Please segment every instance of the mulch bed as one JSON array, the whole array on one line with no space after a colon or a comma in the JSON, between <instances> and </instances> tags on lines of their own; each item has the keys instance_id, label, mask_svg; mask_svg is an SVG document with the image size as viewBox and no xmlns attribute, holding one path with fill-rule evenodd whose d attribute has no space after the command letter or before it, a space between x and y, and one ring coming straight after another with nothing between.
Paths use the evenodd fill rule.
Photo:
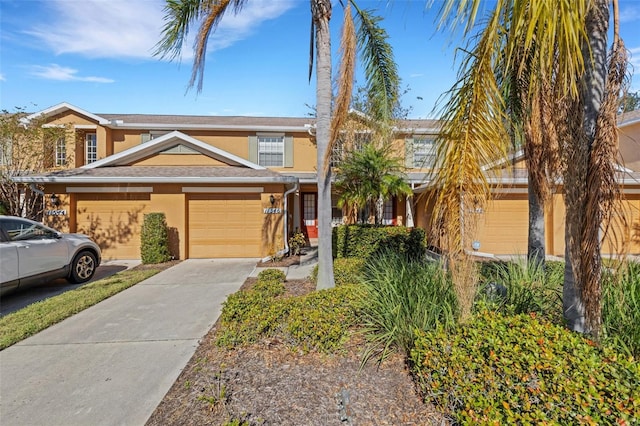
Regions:
<instances>
[{"instance_id":1,"label":"mulch bed","mask_svg":"<svg viewBox=\"0 0 640 426\"><path fill-rule=\"evenodd\" d=\"M287 256L280 259L273 260L264 262L258 262L256 266L259 267L287 267L300 264L300 255L294 256Z\"/></svg>"},{"instance_id":2,"label":"mulch bed","mask_svg":"<svg viewBox=\"0 0 640 426\"><path fill-rule=\"evenodd\" d=\"M202 340L194 355L147 423L151 425L222 425L233 419L243 421L251 425L438 425L446 423L441 415L430 406L424 404L417 394L403 357L395 355L380 365L372 362L360 368L362 340L355 335L342 355L329 355L314 353L305 354L293 351L283 342L273 339L262 341L252 346L231 350L220 348L215 345L216 324ZM292 280L285 283L288 295L306 294L315 288L309 280ZM247 279L242 288L249 288L256 279Z\"/></svg>"}]
</instances>

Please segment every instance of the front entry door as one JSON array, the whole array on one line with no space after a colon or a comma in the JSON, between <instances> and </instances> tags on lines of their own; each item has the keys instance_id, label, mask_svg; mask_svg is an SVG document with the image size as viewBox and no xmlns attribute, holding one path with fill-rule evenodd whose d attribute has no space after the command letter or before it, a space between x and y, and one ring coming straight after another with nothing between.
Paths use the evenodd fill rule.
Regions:
<instances>
[{"instance_id":1,"label":"front entry door","mask_svg":"<svg viewBox=\"0 0 640 426\"><path fill-rule=\"evenodd\" d=\"M305 235L309 238L318 238L317 217L317 193L303 193L303 204L302 208L303 214L303 223Z\"/></svg>"}]
</instances>

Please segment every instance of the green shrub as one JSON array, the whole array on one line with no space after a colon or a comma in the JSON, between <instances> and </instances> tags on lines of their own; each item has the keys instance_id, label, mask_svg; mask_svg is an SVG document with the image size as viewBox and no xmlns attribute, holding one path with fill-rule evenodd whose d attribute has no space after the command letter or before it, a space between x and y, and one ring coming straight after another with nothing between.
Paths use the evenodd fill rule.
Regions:
<instances>
[{"instance_id":1,"label":"green shrub","mask_svg":"<svg viewBox=\"0 0 640 426\"><path fill-rule=\"evenodd\" d=\"M635 356L640 358L640 263L630 263L614 274L604 274L603 283L603 306L602 310L604 331L606 340L620 349Z\"/></svg>"},{"instance_id":2,"label":"green shrub","mask_svg":"<svg viewBox=\"0 0 640 426\"><path fill-rule=\"evenodd\" d=\"M429 330L440 324L450 328L455 325L457 305L455 293L450 279L438 262L422 262L409 259L404 255L390 252L386 252L371 258L365 267L364 280L364 291L366 303L363 313L363 325L368 344L364 362L375 356L382 360L393 351L400 350L408 354L413 347L414 329Z\"/></svg>"},{"instance_id":3,"label":"green shrub","mask_svg":"<svg viewBox=\"0 0 640 426\"><path fill-rule=\"evenodd\" d=\"M264 270L258 277L258 281L251 289L232 294L224 304L220 319L220 328L216 341L218 345L230 348L255 342L262 338L278 336L282 341L298 349L305 351L315 350L329 352L338 350L349 335L350 329L356 324L362 304L362 294L355 285L343 285L332 289L314 292L303 296L284 298L280 297L284 291L284 277L279 270Z\"/></svg>"},{"instance_id":4,"label":"green shrub","mask_svg":"<svg viewBox=\"0 0 640 426\"><path fill-rule=\"evenodd\" d=\"M580 335L546 321L538 320L535 314L508 316L484 310L465 324L448 331L442 328L429 332L419 332L411 356L414 372L426 400L438 405L459 424L629 424L637 421L640 408L640 364L632 358L623 356L608 347L600 348Z\"/></svg>"},{"instance_id":5,"label":"green shrub","mask_svg":"<svg viewBox=\"0 0 640 426\"><path fill-rule=\"evenodd\" d=\"M504 313L512 313L516 314L534 312L542 314L559 322L562 317L562 300L561 295L564 276L564 263L558 262L544 266L534 263L527 262L526 258L522 258L516 261L506 262L487 262L482 265L480 271L483 284L479 296L485 303L479 304L484 308L488 306Z\"/></svg>"},{"instance_id":6,"label":"green shrub","mask_svg":"<svg viewBox=\"0 0 640 426\"><path fill-rule=\"evenodd\" d=\"M297 348L305 352L313 350L324 352L334 352L339 350L349 335L350 329L356 325L362 308L362 294L358 286L350 285L343 285L328 290L316 291L304 296L292 298L284 333L284 338Z\"/></svg>"},{"instance_id":7,"label":"green shrub","mask_svg":"<svg viewBox=\"0 0 640 426\"><path fill-rule=\"evenodd\" d=\"M143 264L155 264L169 261L171 257L169 250L169 244L168 231L164 213L150 213L144 215L143 225L141 231L141 259Z\"/></svg>"},{"instance_id":8,"label":"green shrub","mask_svg":"<svg viewBox=\"0 0 640 426\"><path fill-rule=\"evenodd\" d=\"M336 258L354 257L366 260L379 250L390 250L405 254L411 258L423 259L426 252L426 244L425 231L420 228L410 228L398 226L354 225L345 225L333 228L333 253Z\"/></svg>"},{"instance_id":9,"label":"green shrub","mask_svg":"<svg viewBox=\"0 0 640 426\"><path fill-rule=\"evenodd\" d=\"M334 259L334 278L336 286L351 284L357 284L361 282L365 263L364 259L354 258L341 258L337 259ZM317 283L318 265L315 265L310 276L311 280L315 283Z\"/></svg>"}]
</instances>

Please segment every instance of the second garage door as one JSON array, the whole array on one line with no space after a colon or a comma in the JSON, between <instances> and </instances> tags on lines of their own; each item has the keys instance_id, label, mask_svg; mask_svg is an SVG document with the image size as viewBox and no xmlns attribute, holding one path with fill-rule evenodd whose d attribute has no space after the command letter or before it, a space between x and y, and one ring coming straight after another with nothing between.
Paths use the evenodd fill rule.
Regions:
<instances>
[{"instance_id":1,"label":"second garage door","mask_svg":"<svg viewBox=\"0 0 640 426\"><path fill-rule=\"evenodd\" d=\"M496 254L518 254L523 255L527 253L528 235L528 194L506 194L490 202L479 221L478 240L481 244L479 251Z\"/></svg>"},{"instance_id":2,"label":"second garage door","mask_svg":"<svg viewBox=\"0 0 640 426\"><path fill-rule=\"evenodd\" d=\"M188 213L189 239L189 258L209 258L220 257L225 258L260 257L261 245L262 218L260 194L217 194L215 195L192 195L189 200Z\"/></svg>"}]
</instances>

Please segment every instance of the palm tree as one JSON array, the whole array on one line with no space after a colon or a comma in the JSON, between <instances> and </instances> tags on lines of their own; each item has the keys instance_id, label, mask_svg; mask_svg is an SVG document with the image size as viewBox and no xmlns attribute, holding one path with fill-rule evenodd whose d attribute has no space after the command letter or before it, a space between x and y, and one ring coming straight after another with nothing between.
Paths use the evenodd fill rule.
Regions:
<instances>
[{"instance_id":1,"label":"palm tree","mask_svg":"<svg viewBox=\"0 0 640 426\"><path fill-rule=\"evenodd\" d=\"M518 122L524 130L530 177L535 198L544 199L545 171L559 172L557 165L550 161L534 171L535 165L553 156L553 141L563 141L560 151L564 172L565 201L567 208L565 239L567 260L563 296L564 314L570 329L598 334L600 329L600 252L599 229L613 211L612 205L619 197L613 166L617 154L615 117L619 91L626 71L624 48L616 30L612 55L608 65L606 47L609 12L606 0L577 0L571 3L552 0L498 0L473 51L463 64L461 75L443 112L443 130L438 141L438 162L440 171L436 180L438 191L435 216L447 225L446 240L453 257L464 257L464 241L473 230L473 215L467 214L469 204L483 206L490 197L490 187L482 166L505 157L509 147L509 123ZM454 10L457 14L451 21L455 24L466 21L465 32L471 31L479 6L479 0L449 0L441 7L442 21L446 23Z\"/></svg>"},{"instance_id":2,"label":"palm tree","mask_svg":"<svg viewBox=\"0 0 640 426\"><path fill-rule=\"evenodd\" d=\"M371 217L376 224L381 224L383 217L381 208L384 202L395 196L412 194L412 190L404 178L402 160L395 155L388 144L377 148L374 143L369 143L363 147L347 153L345 159L337 167L335 186L340 195L339 201L340 205L357 206L361 208L367 206Z\"/></svg>"},{"instance_id":3,"label":"palm tree","mask_svg":"<svg viewBox=\"0 0 640 426\"><path fill-rule=\"evenodd\" d=\"M344 3L344 19L341 48L342 58L340 65L337 97L333 99L331 48L329 24L332 13L332 0L310 0L311 12L311 40L309 78L311 78L314 54L316 59L316 131L318 184L318 254L319 266L317 284L318 289L334 287L332 247L331 238L331 172L328 162L331 146L336 140L342 123L347 113L352 91L356 51L358 46L364 58L367 87L388 107L379 109L382 114L390 114L398 99L397 87L398 76L389 45L386 40L386 33L378 26L379 20L366 11L359 9L353 0ZM166 0L163 39L159 42L156 54L174 59L179 56L191 25L199 23L194 49L194 56L190 87L197 83L198 92L202 89L204 69L208 38L229 10L239 13L249 0ZM356 10L359 24L357 33L351 11L351 5Z\"/></svg>"}]
</instances>

